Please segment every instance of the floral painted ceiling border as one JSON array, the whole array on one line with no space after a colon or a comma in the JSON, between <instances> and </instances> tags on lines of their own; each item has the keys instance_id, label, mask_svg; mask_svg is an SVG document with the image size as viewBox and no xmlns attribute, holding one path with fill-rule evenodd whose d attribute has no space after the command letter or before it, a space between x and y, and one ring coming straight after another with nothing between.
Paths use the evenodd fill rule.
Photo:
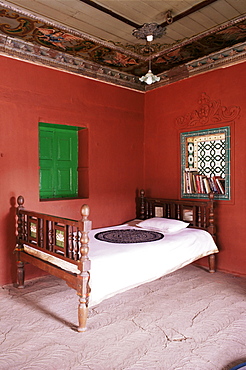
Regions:
<instances>
[{"instance_id":1,"label":"floral painted ceiling border","mask_svg":"<svg viewBox=\"0 0 246 370\"><path fill-rule=\"evenodd\" d=\"M246 59L246 15L217 28L217 29L195 37L189 40L185 40L176 45L153 44L154 52L152 59L152 71L161 77L160 82L147 87L139 81L139 77L146 73L148 68L148 58L145 45L129 46L118 45L96 39L85 34L73 31L53 22L49 22L26 12L22 12L11 6L7 6L0 1L0 53L35 63L38 63L114 84L143 91L155 88L209 70L217 68L223 65L240 62Z\"/></svg>"}]
</instances>

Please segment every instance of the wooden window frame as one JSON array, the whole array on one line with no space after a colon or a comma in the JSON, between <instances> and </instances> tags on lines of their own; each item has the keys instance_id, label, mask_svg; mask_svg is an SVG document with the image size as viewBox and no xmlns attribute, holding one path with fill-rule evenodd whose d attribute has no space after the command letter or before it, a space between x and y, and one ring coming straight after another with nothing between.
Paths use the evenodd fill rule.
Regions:
<instances>
[{"instance_id":1,"label":"wooden window frame","mask_svg":"<svg viewBox=\"0 0 246 370\"><path fill-rule=\"evenodd\" d=\"M205 137L210 135L215 136L220 134L224 136L225 144L224 164L225 180L225 190L224 194L214 194L215 199L224 200L231 200L231 167L230 169L231 161L231 133L230 126L226 126L224 127L220 127L209 129L186 132L182 132L180 135L181 151L181 198L196 198L200 199L208 197L208 194L196 193L189 193L185 192L184 179L184 173L187 166L187 153L188 139L195 137Z\"/></svg>"},{"instance_id":2,"label":"wooden window frame","mask_svg":"<svg viewBox=\"0 0 246 370\"><path fill-rule=\"evenodd\" d=\"M67 199L73 199L80 198L84 199L89 197L89 180L88 157L88 129L85 127L81 127L65 125L54 124L39 122L39 133L41 127L45 127L50 128L54 130L62 130L60 129L68 130L72 130L77 132L78 143L77 152L77 188L76 193L71 196L53 197L55 196L45 197L40 197L40 201L45 201ZM39 158L40 156L40 150L39 152ZM40 188L39 193L40 195Z\"/></svg>"}]
</instances>

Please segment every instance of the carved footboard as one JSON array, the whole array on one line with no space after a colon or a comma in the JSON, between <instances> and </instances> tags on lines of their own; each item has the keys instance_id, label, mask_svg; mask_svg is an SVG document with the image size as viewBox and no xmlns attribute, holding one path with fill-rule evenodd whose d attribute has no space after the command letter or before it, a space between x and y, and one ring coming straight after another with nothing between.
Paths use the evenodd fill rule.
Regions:
<instances>
[{"instance_id":1,"label":"carved footboard","mask_svg":"<svg viewBox=\"0 0 246 370\"><path fill-rule=\"evenodd\" d=\"M209 232L216 242L216 233L214 209L214 197L213 193L209 193L208 200L179 200L145 197L145 190L140 190L140 194L137 201L136 217L142 219L146 219L154 217L164 217L189 222L191 227L205 230ZM213 273L216 271L215 260L215 254L208 255L209 267L209 272Z\"/></svg>"},{"instance_id":2,"label":"carved footboard","mask_svg":"<svg viewBox=\"0 0 246 370\"><path fill-rule=\"evenodd\" d=\"M17 210L17 235L15 252L17 257L17 285L20 289L24 287L25 263L29 263L45 271L66 281L69 286L76 290L79 297L78 316L79 322L78 331L85 331L88 308L90 289L89 285L90 269L90 261L88 256L89 250L89 239L88 234L91 229L91 221L88 220L89 212L89 206L83 205L81 209L82 220L77 221L31 211L23 209L24 198L20 195L17 200L18 205Z\"/></svg>"}]
</instances>

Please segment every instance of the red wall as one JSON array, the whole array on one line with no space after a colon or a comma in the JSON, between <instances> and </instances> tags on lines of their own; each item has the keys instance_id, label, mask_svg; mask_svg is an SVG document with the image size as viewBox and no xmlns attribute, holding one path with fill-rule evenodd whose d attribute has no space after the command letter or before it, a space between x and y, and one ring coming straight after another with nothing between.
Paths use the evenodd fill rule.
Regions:
<instances>
[{"instance_id":1,"label":"red wall","mask_svg":"<svg viewBox=\"0 0 246 370\"><path fill-rule=\"evenodd\" d=\"M15 214L16 198L20 195L24 195L26 208L70 218L80 219L80 208L83 203L88 203L91 208L91 217L94 227L104 226L125 221L135 216L135 207L134 203L136 188L143 186L143 151L144 95L140 93L91 80L67 73L7 58L1 56L0 61L1 78L0 91L0 111L1 143L0 148L1 180L0 217L0 285L15 281L15 258L13 254L15 243ZM59 201L39 202L38 121L44 122L88 127L89 135L89 184L90 190L89 199L67 200ZM34 275L29 267L27 278Z\"/></svg>"},{"instance_id":2,"label":"red wall","mask_svg":"<svg viewBox=\"0 0 246 370\"><path fill-rule=\"evenodd\" d=\"M246 76L245 72L246 62L237 65L207 73L194 77L148 92L145 97L145 187L148 195L170 198L180 198L180 128L176 123L176 118L190 113L199 108L198 101L204 91L212 100L220 100L223 107L238 106L242 109L240 115L231 126L232 130L231 137L231 168L232 196L230 201L217 201L216 209L218 237L218 244L220 251L218 258L218 268L224 271L242 275L246 275L246 229L245 225L246 215L246 173L245 169L246 157L246 113L245 109L246 93ZM214 122L212 126L195 126L193 130L205 129L218 126ZM186 127L183 131L187 132L193 129Z\"/></svg>"},{"instance_id":3,"label":"red wall","mask_svg":"<svg viewBox=\"0 0 246 370\"><path fill-rule=\"evenodd\" d=\"M218 201L216 212L218 219L218 244L221 250L218 260L219 269L236 274L245 275L245 228L246 210L245 191L246 184L245 161L246 115L244 107L246 91L245 63L211 72L175 83L149 92L145 94L91 80L74 75L0 56L1 81L0 88L0 125L1 129L0 142L1 195L0 202L0 285L15 281L15 258L13 254L15 243L15 216L16 196L24 195L26 208L71 218L80 218L80 208L83 203L89 203L94 227L116 224L134 217L135 213L134 200L136 189L144 186L148 195L176 198L180 197L180 155L179 136L180 130L175 123L176 118L196 109L201 93L205 92L214 100L221 100L221 104L228 107L234 105L241 107L241 115L235 122L232 138L232 201ZM38 121L89 127L89 199L39 202L38 137ZM27 271L27 278L38 274L30 266Z\"/></svg>"}]
</instances>

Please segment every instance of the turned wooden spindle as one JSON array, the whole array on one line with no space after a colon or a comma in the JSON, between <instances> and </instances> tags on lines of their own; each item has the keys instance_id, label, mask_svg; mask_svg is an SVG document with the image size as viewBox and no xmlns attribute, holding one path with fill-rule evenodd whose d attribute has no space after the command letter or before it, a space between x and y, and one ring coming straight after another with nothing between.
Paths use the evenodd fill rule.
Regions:
<instances>
[{"instance_id":1,"label":"turned wooden spindle","mask_svg":"<svg viewBox=\"0 0 246 370\"><path fill-rule=\"evenodd\" d=\"M215 242L216 240L216 228L214 224L214 194L211 192L209 195L209 207L208 226L208 230L209 232L212 236ZM215 254L213 254L208 257L209 263L209 272L212 273L216 272L216 258Z\"/></svg>"},{"instance_id":2,"label":"turned wooden spindle","mask_svg":"<svg viewBox=\"0 0 246 370\"><path fill-rule=\"evenodd\" d=\"M208 225L208 230L215 240L216 229L214 223L214 195L215 194L211 193L209 195L209 208Z\"/></svg>"},{"instance_id":3,"label":"turned wooden spindle","mask_svg":"<svg viewBox=\"0 0 246 370\"><path fill-rule=\"evenodd\" d=\"M78 332L84 332L86 329L86 324L88 313L88 306L89 302L90 288L89 283L90 275L89 271L91 267L91 262L88 257L89 249L89 238L88 234L91 229L91 221L88 220L89 212L89 205L83 205L81 209L82 219L80 223L80 227L81 235L80 241L81 245L80 250L81 257L78 266L80 270L78 277L77 293L79 297L78 314L78 322L79 320Z\"/></svg>"},{"instance_id":4,"label":"turned wooden spindle","mask_svg":"<svg viewBox=\"0 0 246 370\"><path fill-rule=\"evenodd\" d=\"M22 213L21 215L21 211L24 207L23 208L24 201L24 197L20 195L17 199L17 202L18 206L16 210L17 220L17 229L16 244L15 251L16 255L17 275L17 287L20 288L24 288L24 281L25 277L24 262L22 262L20 256L20 252L23 251L23 246L21 242L23 238L24 228L24 221Z\"/></svg>"},{"instance_id":5,"label":"turned wooden spindle","mask_svg":"<svg viewBox=\"0 0 246 370\"><path fill-rule=\"evenodd\" d=\"M17 244L19 239L20 240L23 239L23 235L24 231L23 226L24 228L23 222L23 218L21 212L21 211L24 207L23 206L24 202L24 198L23 196L19 196L17 199L17 202L18 206L16 211L17 219L17 232L18 230L17 237Z\"/></svg>"},{"instance_id":6,"label":"turned wooden spindle","mask_svg":"<svg viewBox=\"0 0 246 370\"><path fill-rule=\"evenodd\" d=\"M168 218L172 217L171 216L170 204L167 204L166 210L167 214L166 217Z\"/></svg>"},{"instance_id":7,"label":"turned wooden spindle","mask_svg":"<svg viewBox=\"0 0 246 370\"><path fill-rule=\"evenodd\" d=\"M199 205L197 213L197 222L199 229L201 226L201 208Z\"/></svg>"},{"instance_id":8,"label":"turned wooden spindle","mask_svg":"<svg viewBox=\"0 0 246 370\"><path fill-rule=\"evenodd\" d=\"M177 208L177 219L180 220L181 218L181 213L180 206L178 203Z\"/></svg>"},{"instance_id":9,"label":"turned wooden spindle","mask_svg":"<svg viewBox=\"0 0 246 370\"><path fill-rule=\"evenodd\" d=\"M140 208L139 215L140 219L144 219L145 217L145 192L142 188L140 191Z\"/></svg>"}]
</instances>

